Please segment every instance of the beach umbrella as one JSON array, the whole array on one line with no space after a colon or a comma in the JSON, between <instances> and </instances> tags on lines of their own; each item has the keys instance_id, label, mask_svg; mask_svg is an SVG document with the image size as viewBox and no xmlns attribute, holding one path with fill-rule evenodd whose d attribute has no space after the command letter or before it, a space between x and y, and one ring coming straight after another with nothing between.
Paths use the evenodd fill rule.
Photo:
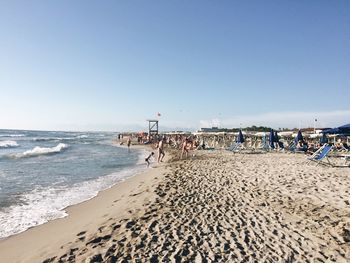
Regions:
<instances>
[{"instance_id":1,"label":"beach umbrella","mask_svg":"<svg viewBox=\"0 0 350 263\"><path fill-rule=\"evenodd\" d=\"M279 132L279 136L284 137L292 137L293 133L293 131L281 131L283 132Z\"/></svg>"},{"instance_id":2,"label":"beach umbrella","mask_svg":"<svg viewBox=\"0 0 350 263\"><path fill-rule=\"evenodd\" d=\"M295 143L298 143L300 141L304 141L303 138L302 134L300 130L299 129L297 135L295 139Z\"/></svg>"},{"instance_id":3,"label":"beach umbrella","mask_svg":"<svg viewBox=\"0 0 350 263\"><path fill-rule=\"evenodd\" d=\"M278 132L276 131L274 135L274 139L276 140L273 140L277 143L279 143L279 141Z\"/></svg>"},{"instance_id":4,"label":"beach umbrella","mask_svg":"<svg viewBox=\"0 0 350 263\"><path fill-rule=\"evenodd\" d=\"M345 136L350 136L350 130L342 129L341 130L339 126L338 128L334 128L325 130L320 133L327 134L335 134Z\"/></svg>"},{"instance_id":5,"label":"beach umbrella","mask_svg":"<svg viewBox=\"0 0 350 263\"><path fill-rule=\"evenodd\" d=\"M337 128L330 128L332 129L327 129L322 131L321 133L326 134L337 134L341 131Z\"/></svg>"},{"instance_id":6,"label":"beach umbrella","mask_svg":"<svg viewBox=\"0 0 350 263\"><path fill-rule=\"evenodd\" d=\"M315 134L311 134L307 135L310 136L308 137L312 139L316 138L321 137L321 134L313 133Z\"/></svg>"},{"instance_id":7,"label":"beach umbrella","mask_svg":"<svg viewBox=\"0 0 350 263\"><path fill-rule=\"evenodd\" d=\"M270 130L269 139L269 144L272 149L276 148L274 146L274 144L275 138L273 129Z\"/></svg>"},{"instance_id":8,"label":"beach umbrella","mask_svg":"<svg viewBox=\"0 0 350 263\"><path fill-rule=\"evenodd\" d=\"M258 137L262 137L266 136L266 133L265 132L258 132L252 135Z\"/></svg>"},{"instance_id":9,"label":"beach umbrella","mask_svg":"<svg viewBox=\"0 0 350 263\"><path fill-rule=\"evenodd\" d=\"M339 127L338 128L340 132L339 134L341 135L348 136L350 135L350 124L345 124L347 125L343 125Z\"/></svg>"},{"instance_id":10,"label":"beach umbrella","mask_svg":"<svg viewBox=\"0 0 350 263\"><path fill-rule=\"evenodd\" d=\"M332 134L349 135L350 133L350 124L345 124L347 125L343 125L335 128L329 129L327 129L321 132L321 133L326 134Z\"/></svg>"},{"instance_id":11,"label":"beach umbrella","mask_svg":"<svg viewBox=\"0 0 350 263\"><path fill-rule=\"evenodd\" d=\"M237 143L243 143L244 142L244 138L241 130L240 129L237 137Z\"/></svg>"},{"instance_id":12,"label":"beach umbrella","mask_svg":"<svg viewBox=\"0 0 350 263\"><path fill-rule=\"evenodd\" d=\"M339 127L338 128L342 131L346 131L350 132L350 124L345 124L347 125L343 125Z\"/></svg>"}]
</instances>

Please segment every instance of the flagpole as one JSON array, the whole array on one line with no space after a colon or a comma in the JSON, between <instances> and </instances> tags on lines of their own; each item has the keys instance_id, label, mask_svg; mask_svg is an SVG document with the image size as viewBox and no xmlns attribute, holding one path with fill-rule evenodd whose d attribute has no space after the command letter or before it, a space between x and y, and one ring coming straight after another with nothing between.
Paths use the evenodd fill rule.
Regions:
<instances>
[{"instance_id":1,"label":"flagpole","mask_svg":"<svg viewBox=\"0 0 350 263\"><path fill-rule=\"evenodd\" d=\"M316 134L316 125L317 119L315 117L314 122L314 134Z\"/></svg>"}]
</instances>

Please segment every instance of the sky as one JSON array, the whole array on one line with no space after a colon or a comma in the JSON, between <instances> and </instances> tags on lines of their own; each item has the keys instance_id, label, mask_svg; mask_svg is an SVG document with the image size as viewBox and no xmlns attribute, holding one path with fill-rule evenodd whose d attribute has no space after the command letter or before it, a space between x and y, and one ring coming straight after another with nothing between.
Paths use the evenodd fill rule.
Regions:
<instances>
[{"instance_id":1,"label":"sky","mask_svg":"<svg viewBox=\"0 0 350 263\"><path fill-rule=\"evenodd\" d=\"M195 0L143 1L126 0L114 1L68 1L31 1L1 0L0 8L0 129L83 130L105 130L112 131L135 130L146 130L148 126L146 120L158 118L160 129L167 130L185 129L196 130L202 127L216 126L229 128L256 125L291 128L298 127L334 127L350 122L350 1L345 0L331 1L318 0L302 1L217 1Z\"/></svg>"}]
</instances>

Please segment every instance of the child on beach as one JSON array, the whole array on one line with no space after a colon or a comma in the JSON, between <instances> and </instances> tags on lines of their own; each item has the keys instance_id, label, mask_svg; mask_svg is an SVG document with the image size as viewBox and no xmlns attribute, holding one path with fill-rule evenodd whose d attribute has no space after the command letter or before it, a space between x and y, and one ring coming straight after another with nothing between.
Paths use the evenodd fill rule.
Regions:
<instances>
[{"instance_id":1,"label":"child on beach","mask_svg":"<svg viewBox=\"0 0 350 263\"><path fill-rule=\"evenodd\" d=\"M149 167L150 163L150 158L153 157L154 153L155 152L151 152L147 158L145 158L146 164L147 162L147 167Z\"/></svg>"}]
</instances>

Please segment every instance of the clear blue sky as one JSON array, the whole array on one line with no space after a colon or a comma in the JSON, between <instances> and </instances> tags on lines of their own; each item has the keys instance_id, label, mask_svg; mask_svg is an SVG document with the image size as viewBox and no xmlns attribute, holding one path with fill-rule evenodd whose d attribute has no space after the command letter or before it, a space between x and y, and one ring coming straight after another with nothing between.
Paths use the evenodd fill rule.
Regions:
<instances>
[{"instance_id":1,"label":"clear blue sky","mask_svg":"<svg viewBox=\"0 0 350 263\"><path fill-rule=\"evenodd\" d=\"M145 119L154 118L157 112L161 113L160 126L171 128L196 128L213 125L230 127L239 125L264 124L276 127L291 127L312 125L316 117L320 126L334 126L350 122L350 1L212 1L23 1L3 0L0 4L0 128L72 130L107 130L138 129L140 125L146 127Z\"/></svg>"}]
</instances>

